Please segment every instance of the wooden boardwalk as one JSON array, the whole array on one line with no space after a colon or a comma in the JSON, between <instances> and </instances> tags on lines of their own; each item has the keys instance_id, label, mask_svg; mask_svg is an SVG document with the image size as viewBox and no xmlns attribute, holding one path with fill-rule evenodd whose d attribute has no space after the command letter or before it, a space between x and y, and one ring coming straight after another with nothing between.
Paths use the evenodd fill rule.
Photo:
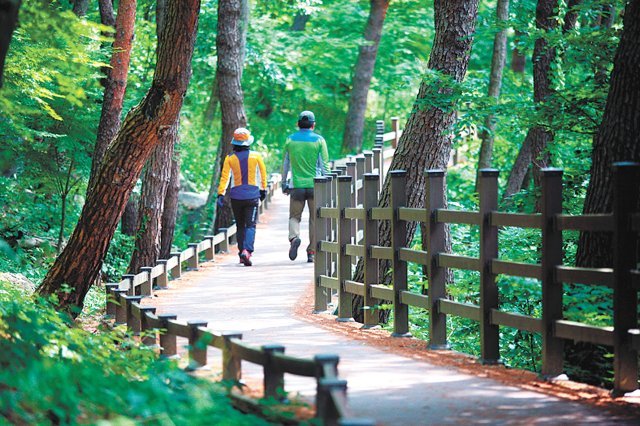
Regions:
<instances>
[{"instance_id":1,"label":"wooden boardwalk","mask_svg":"<svg viewBox=\"0 0 640 426\"><path fill-rule=\"evenodd\" d=\"M423 361L381 350L360 340L349 339L344 333L336 333L304 320L294 314L295 308L311 311L313 305L301 306L310 290L314 265L306 263L304 248L307 243L305 229L299 257L294 263L288 259L287 223L288 217L288 198L278 193L258 226L253 267L245 267L238 263L235 247L230 255L216 257L216 262L202 263L198 271L191 271L171 283L169 290L157 291L149 303L158 308L158 313L172 313L184 320L206 320L210 329L221 331L240 331L244 341L256 345L271 343L283 344L290 355L311 357L320 353L334 353L340 356L340 376L348 380L349 407L354 417L375 419L381 425L470 424L639 424L640 419L632 414L563 399L509 385L490 379L463 373L454 368L434 365ZM286 391L300 394L303 398L315 396L315 380L286 376ZM243 377L250 386L261 381L261 370L243 362ZM210 369L202 373L216 376L221 363L219 351L212 350L208 352ZM187 343L179 340L179 346Z\"/></svg>"}]
</instances>

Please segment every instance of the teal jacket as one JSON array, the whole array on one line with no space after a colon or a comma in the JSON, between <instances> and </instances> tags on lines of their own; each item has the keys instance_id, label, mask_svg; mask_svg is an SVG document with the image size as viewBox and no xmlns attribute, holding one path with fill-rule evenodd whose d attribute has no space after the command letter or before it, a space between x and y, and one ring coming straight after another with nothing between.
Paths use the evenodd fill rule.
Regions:
<instances>
[{"instance_id":1,"label":"teal jacket","mask_svg":"<svg viewBox=\"0 0 640 426\"><path fill-rule=\"evenodd\" d=\"M310 129L300 129L288 137L284 149L283 174L283 179L287 180L289 171L291 171L291 180L289 183L289 188L314 188L314 177L327 175L328 169L328 153L325 139L320 135L314 132Z\"/></svg>"}]
</instances>

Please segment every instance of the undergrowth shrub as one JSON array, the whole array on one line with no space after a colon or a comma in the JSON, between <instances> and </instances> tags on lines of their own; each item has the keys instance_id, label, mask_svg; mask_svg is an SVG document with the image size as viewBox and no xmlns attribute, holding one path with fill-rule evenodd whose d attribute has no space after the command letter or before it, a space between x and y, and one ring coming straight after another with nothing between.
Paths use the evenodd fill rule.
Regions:
<instances>
[{"instance_id":1,"label":"undergrowth shrub","mask_svg":"<svg viewBox=\"0 0 640 426\"><path fill-rule=\"evenodd\" d=\"M223 385L192 377L184 372L172 361L157 360L152 350L139 345L127 337L123 329L90 333L73 325L67 317L55 311L47 300L27 298L7 284L0 282L0 423L28 425L50 424L63 425L86 424L130 424L145 423L157 425L259 425L268 423L257 417L243 414L232 408Z\"/></svg>"}]
</instances>

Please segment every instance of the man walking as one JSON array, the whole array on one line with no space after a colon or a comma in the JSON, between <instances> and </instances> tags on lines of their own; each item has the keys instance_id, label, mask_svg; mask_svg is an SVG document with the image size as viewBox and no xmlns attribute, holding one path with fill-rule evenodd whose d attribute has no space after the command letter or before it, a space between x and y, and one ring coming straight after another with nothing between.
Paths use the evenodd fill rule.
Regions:
<instances>
[{"instance_id":1,"label":"man walking","mask_svg":"<svg viewBox=\"0 0 640 426\"><path fill-rule=\"evenodd\" d=\"M248 149L255 139L246 128L239 128L235 130L231 143L234 152L225 158L221 174L217 203L219 207L223 205L227 186L231 187L229 191L231 200L231 204L237 227L237 239L240 261L246 266L252 266L251 257L253 253L259 202L265 200L267 185L266 169L261 154Z\"/></svg>"},{"instance_id":2,"label":"man walking","mask_svg":"<svg viewBox=\"0 0 640 426\"><path fill-rule=\"evenodd\" d=\"M283 174L283 192L290 195L289 230L289 239L290 243L289 258L294 261L297 257L298 249L301 243L300 235L300 225L302 213L306 202L308 206L309 216L309 244L307 248L307 262L314 262L316 244L314 232L314 217L315 213L313 188L314 184L314 177L323 176L328 172L328 155L326 143L322 136L314 132L315 126L315 117L312 111L302 111L298 119L298 126L299 130L288 137L284 149ZM291 178L287 179L290 170Z\"/></svg>"}]
</instances>

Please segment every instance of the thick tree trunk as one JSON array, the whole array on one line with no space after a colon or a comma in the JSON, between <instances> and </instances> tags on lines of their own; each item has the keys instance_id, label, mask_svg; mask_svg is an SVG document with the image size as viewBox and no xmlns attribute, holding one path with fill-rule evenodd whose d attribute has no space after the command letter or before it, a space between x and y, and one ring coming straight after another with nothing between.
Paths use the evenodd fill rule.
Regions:
<instances>
[{"instance_id":1,"label":"thick tree trunk","mask_svg":"<svg viewBox=\"0 0 640 426\"><path fill-rule=\"evenodd\" d=\"M529 165L533 161L533 171L534 181L538 186L540 179L540 169L548 165L548 157L545 152L548 144L553 140L553 132L541 122L531 127L520 149L517 160L512 168L507 185L510 190L502 196L507 197L520 190ZM538 106L548 98L553 92L551 85L551 65L556 56L556 49L550 45L545 38L541 37L535 40L533 56L534 102ZM554 15L558 11L558 0L538 0L536 11L536 27L546 32L553 30L556 26L557 22Z\"/></svg>"},{"instance_id":2,"label":"thick tree trunk","mask_svg":"<svg viewBox=\"0 0 640 426\"><path fill-rule=\"evenodd\" d=\"M107 152L93 187L88 195L76 228L63 252L56 260L38 290L41 295L57 294L59 307L75 315L79 312L72 307L82 308L86 293L96 278L121 214L145 162L164 135L175 122L179 114L191 74L191 62L196 34L200 4L200 0L169 0L164 31L164 43L160 46L157 64L151 88L141 103L129 112L114 142ZM64 284L69 285L74 291L60 291Z\"/></svg>"},{"instance_id":3,"label":"thick tree trunk","mask_svg":"<svg viewBox=\"0 0 640 426\"><path fill-rule=\"evenodd\" d=\"M125 207L125 209L121 217L120 226L121 224L121 232L125 235L130 236L134 236L136 232L138 220L138 202L139 198L136 194L132 193Z\"/></svg>"},{"instance_id":4,"label":"thick tree trunk","mask_svg":"<svg viewBox=\"0 0 640 426\"><path fill-rule=\"evenodd\" d=\"M180 187L180 156L179 151L174 149L174 154L171 163L171 175L165 196L161 227L160 250L159 259L168 259L170 255L176 224L178 208L178 198Z\"/></svg>"},{"instance_id":5,"label":"thick tree trunk","mask_svg":"<svg viewBox=\"0 0 640 426\"><path fill-rule=\"evenodd\" d=\"M243 102L244 98L241 81L244 54L241 50L245 44L243 30L246 26L242 24L242 6L243 0L220 0L218 4L218 22L216 43L218 55L216 78L220 103L222 128L222 132L210 190L207 205L212 206L223 161L226 155L231 154L231 147L230 143L235 129L239 127L246 127L247 123ZM215 223L217 228L230 226L234 220L228 197L222 209L217 209Z\"/></svg>"},{"instance_id":6,"label":"thick tree trunk","mask_svg":"<svg viewBox=\"0 0 640 426\"><path fill-rule=\"evenodd\" d=\"M2 89L4 68L5 62L12 36L14 30L18 19L18 14L21 3L21 0L0 0L0 87Z\"/></svg>"},{"instance_id":7,"label":"thick tree trunk","mask_svg":"<svg viewBox=\"0 0 640 426\"><path fill-rule=\"evenodd\" d=\"M445 169L450 156L453 136L451 130L456 118L455 100L451 99L448 105L425 107L423 102L435 93L451 95L451 89L446 88L438 81L429 82L422 81L414 107L399 142L389 170L407 170L407 206L412 207L424 207L425 185L424 169ZM457 82L462 82L466 73L476 23L478 0L436 0L434 5L435 37L427 68L443 74ZM390 225L388 221L381 221L379 231L379 246L389 246L391 240ZM379 201L379 206L388 207L390 203L390 179L386 179ZM362 320L362 297L355 297L352 313L357 320ZM388 264L380 268L380 282L389 283ZM362 262L360 261L353 280L363 282ZM412 240L416 227L416 223L408 223L408 239Z\"/></svg>"},{"instance_id":8,"label":"thick tree trunk","mask_svg":"<svg viewBox=\"0 0 640 426\"><path fill-rule=\"evenodd\" d=\"M89 191L94 184L106 151L120 129L120 119L126 87L134 31L137 0L120 0L116 20L116 32L113 47L112 57L110 62L111 68L107 70L104 95L101 114L93 156L92 165L88 187ZM104 6L101 1L101 11Z\"/></svg>"},{"instance_id":9,"label":"thick tree trunk","mask_svg":"<svg viewBox=\"0 0 640 426\"><path fill-rule=\"evenodd\" d=\"M507 44L507 29L502 27L508 19L509 11L509 0L498 0L496 8L496 23L499 29L494 38L493 50L490 79L488 95L498 101L500 94L502 83L502 76L506 60ZM494 134L496 126L495 115L491 113L486 116L484 126L485 127L481 133L481 145L478 164L478 169L489 168L492 164L492 159L494 140Z\"/></svg>"},{"instance_id":10,"label":"thick tree trunk","mask_svg":"<svg viewBox=\"0 0 640 426\"><path fill-rule=\"evenodd\" d=\"M177 137L177 121L163 134L160 142L156 147L148 161L144 175L140 200L138 204L138 219L134 251L128 269L128 273L138 274L140 266L153 266L158 258L160 250L160 239L161 221L165 196L168 186L171 174L170 164L174 149L174 142Z\"/></svg>"},{"instance_id":11,"label":"thick tree trunk","mask_svg":"<svg viewBox=\"0 0 640 426\"><path fill-rule=\"evenodd\" d=\"M79 17L83 17L86 16L88 10L89 4L89 0L75 0L73 5L73 9L74 14Z\"/></svg>"},{"instance_id":12,"label":"thick tree trunk","mask_svg":"<svg viewBox=\"0 0 640 426\"><path fill-rule=\"evenodd\" d=\"M359 49L359 53L353 76L352 89L350 94L342 147L342 152L356 152L361 151L368 94L375 66L378 49L385 18L389 4L389 0L370 0L370 11L364 34L364 42Z\"/></svg>"},{"instance_id":13,"label":"thick tree trunk","mask_svg":"<svg viewBox=\"0 0 640 426\"><path fill-rule=\"evenodd\" d=\"M628 3L624 15L624 27L617 50L610 78L610 87L602 121L593 143L591 177L586 196L584 207L584 214L605 213L611 212L613 199L612 176L612 163L619 161L640 161L640 82L637 72L640 67L640 1L635 0ZM580 237L576 260L579 266L600 267L611 267L611 236L604 233L584 232Z\"/></svg>"}]
</instances>

